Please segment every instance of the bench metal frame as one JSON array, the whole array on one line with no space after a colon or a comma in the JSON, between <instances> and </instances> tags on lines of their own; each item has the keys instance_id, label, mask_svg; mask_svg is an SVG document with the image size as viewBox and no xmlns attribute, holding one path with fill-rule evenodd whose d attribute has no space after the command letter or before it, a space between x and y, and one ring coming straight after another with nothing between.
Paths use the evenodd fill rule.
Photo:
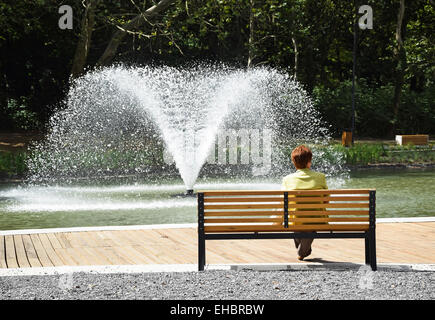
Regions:
<instances>
[{"instance_id":1,"label":"bench metal frame","mask_svg":"<svg viewBox=\"0 0 435 320\"><path fill-rule=\"evenodd\" d=\"M376 191L374 190L369 192L369 227L367 231L351 231L353 232L340 231L297 232L293 231L267 232L221 233L205 233L204 224L204 193L198 192L197 196L198 206L198 270L203 272L206 262L206 240L229 240L252 239L289 239L302 238L325 239L365 238L365 264L369 265L373 271L377 271L376 252L376 241L375 228L376 222L375 218L376 212ZM288 193L284 191L284 227L288 229Z\"/></svg>"}]
</instances>

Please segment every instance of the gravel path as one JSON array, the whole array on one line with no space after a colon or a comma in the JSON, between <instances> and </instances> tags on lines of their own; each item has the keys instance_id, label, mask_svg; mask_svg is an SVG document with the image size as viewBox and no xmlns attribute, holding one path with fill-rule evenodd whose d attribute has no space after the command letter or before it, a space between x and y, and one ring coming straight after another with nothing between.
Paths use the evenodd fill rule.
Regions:
<instances>
[{"instance_id":1,"label":"gravel path","mask_svg":"<svg viewBox=\"0 0 435 320\"><path fill-rule=\"evenodd\" d=\"M191 300L216 299L295 300L378 299L385 300L394 299L431 300L435 299L435 272L431 271L355 271L253 271L210 270L203 272L141 273L128 274L124 273L110 274L100 274L79 272L66 274L29 276L0 276L0 299L15 299L26 300L41 299L46 300L63 299L98 299Z\"/></svg>"}]
</instances>

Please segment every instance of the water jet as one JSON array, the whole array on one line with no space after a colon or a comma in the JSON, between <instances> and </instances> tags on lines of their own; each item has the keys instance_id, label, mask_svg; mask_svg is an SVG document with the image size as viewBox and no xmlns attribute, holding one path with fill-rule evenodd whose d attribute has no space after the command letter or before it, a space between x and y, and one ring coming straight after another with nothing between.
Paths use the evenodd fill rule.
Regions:
<instances>
[{"instance_id":1,"label":"water jet","mask_svg":"<svg viewBox=\"0 0 435 320\"><path fill-rule=\"evenodd\" d=\"M269 163L258 166L253 157L252 133L240 148L245 148L243 163L253 166L251 176L278 174L289 169L289 162L284 150L293 144L304 142L320 143L328 138L328 131L320 121L320 117L307 94L293 78L285 73L266 67L243 70L220 65L200 65L190 68L158 67L110 67L90 72L74 80L62 107L50 120L50 129L46 139L33 146L32 153L27 162L30 172L29 181L38 185L42 181L51 183L76 177L94 177L112 175L141 175L178 173L184 183L187 196L193 194L193 188L203 166L214 147L217 138L223 131L231 139L230 131L245 129L257 132L271 132L273 154ZM218 148L224 157L219 156L220 165L227 165L226 157L237 157L237 153L228 150L227 141L219 141ZM162 151L163 147L169 152L175 162L175 166L163 163ZM329 161L325 167L331 168Z\"/></svg>"}]
</instances>

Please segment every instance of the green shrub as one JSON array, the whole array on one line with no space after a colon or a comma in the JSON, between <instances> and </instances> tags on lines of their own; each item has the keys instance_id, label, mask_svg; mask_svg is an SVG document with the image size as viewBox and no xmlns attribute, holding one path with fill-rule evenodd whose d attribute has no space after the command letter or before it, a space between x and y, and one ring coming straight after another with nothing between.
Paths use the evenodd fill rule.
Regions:
<instances>
[{"instance_id":1,"label":"green shrub","mask_svg":"<svg viewBox=\"0 0 435 320\"><path fill-rule=\"evenodd\" d=\"M9 176L22 175L27 169L25 161L27 156L25 152L19 152L15 153L9 152L0 152L0 172Z\"/></svg>"},{"instance_id":2,"label":"green shrub","mask_svg":"<svg viewBox=\"0 0 435 320\"><path fill-rule=\"evenodd\" d=\"M30 111L26 105L14 99L10 99L7 103L7 112L13 124L13 127L20 130L32 130L40 128L40 123L35 112Z\"/></svg>"}]
</instances>

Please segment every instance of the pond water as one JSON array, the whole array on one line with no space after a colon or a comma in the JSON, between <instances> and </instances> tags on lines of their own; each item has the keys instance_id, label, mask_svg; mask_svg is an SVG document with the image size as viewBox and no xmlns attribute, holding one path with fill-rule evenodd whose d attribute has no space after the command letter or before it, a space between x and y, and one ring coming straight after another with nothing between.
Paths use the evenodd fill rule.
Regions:
<instances>
[{"instance_id":1,"label":"pond water","mask_svg":"<svg viewBox=\"0 0 435 320\"><path fill-rule=\"evenodd\" d=\"M184 185L180 179L170 178L162 178L158 184L138 179L131 181L116 179L97 183L83 182L72 185L42 186L25 187L15 183L0 183L0 230L94 226L106 226L193 223L197 222L196 199L175 196L184 192ZM348 179L328 179L328 188L377 188L377 217L412 217L435 216L435 169L412 169L383 170L378 169L351 172ZM244 181L240 179L203 179L199 178L194 190L217 189L280 189L280 179L250 179Z\"/></svg>"}]
</instances>

